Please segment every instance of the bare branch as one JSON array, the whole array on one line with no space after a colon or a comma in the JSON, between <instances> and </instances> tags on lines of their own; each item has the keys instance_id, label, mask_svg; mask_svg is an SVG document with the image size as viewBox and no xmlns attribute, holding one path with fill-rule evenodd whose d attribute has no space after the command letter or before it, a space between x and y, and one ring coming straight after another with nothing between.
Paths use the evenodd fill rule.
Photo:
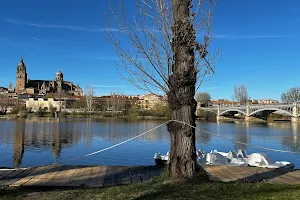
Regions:
<instances>
[{"instance_id":1,"label":"bare branch","mask_svg":"<svg viewBox=\"0 0 300 200\"><path fill-rule=\"evenodd\" d=\"M136 0L136 12L131 18L126 14L124 0L120 0L118 6L113 6L117 4L110 3L110 14L106 15L108 27L106 34L107 39L114 45L120 61L118 62L117 67L125 69L125 73L121 74L122 78L126 79L139 88L155 93L159 89L166 93L168 92L170 87L169 82L169 78L172 74L172 67L175 63L174 56L174 38L172 28L174 24L172 2L169 0ZM214 74L215 67L218 62L220 54L218 49L215 54L209 50L212 38L211 29L213 10L215 3L213 0L191 0L193 7L191 11L189 20L193 21L197 41L194 45L195 51L195 66L198 72L197 79L197 89ZM182 39L189 37L186 32ZM181 29L189 28L182 26ZM116 28L119 32L115 32Z\"/></svg>"}]
</instances>

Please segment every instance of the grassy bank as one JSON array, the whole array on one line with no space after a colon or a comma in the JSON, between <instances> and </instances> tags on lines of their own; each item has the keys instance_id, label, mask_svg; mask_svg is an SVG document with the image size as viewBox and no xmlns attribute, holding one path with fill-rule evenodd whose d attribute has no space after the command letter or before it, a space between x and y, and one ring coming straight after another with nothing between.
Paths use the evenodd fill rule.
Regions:
<instances>
[{"instance_id":1,"label":"grassy bank","mask_svg":"<svg viewBox=\"0 0 300 200\"><path fill-rule=\"evenodd\" d=\"M163 176L146 183L126 186L122 186L107 188L99 188L57 189L49 188L43 189L39 188L27 189L0 189L0 199L18 199L55 200L70 199L74 200L81 199L147 199L209 199L281 199L300 199L300 185L295 186L277 185L261 183L231 183L227 184L223 183L214 183L208 182L204 175L199 174L196 180L186 183L173 183Z\"/></svg>"}]
</instances>

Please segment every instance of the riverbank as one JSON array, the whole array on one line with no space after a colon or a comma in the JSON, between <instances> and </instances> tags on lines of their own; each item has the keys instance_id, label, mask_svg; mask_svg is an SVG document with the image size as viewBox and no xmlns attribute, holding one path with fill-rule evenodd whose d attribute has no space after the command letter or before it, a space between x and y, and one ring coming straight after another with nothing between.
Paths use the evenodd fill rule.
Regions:
<instances>
[{"instance_id":1,"label":"riverbank","mask_svg":"<svg viewBox=\"0 0 300 200\"><path fill-rule=\"evenodd\" d=\"M6 114L8 115L4 115L0 116L0 119L9 119L28 118L40 118L38 117L47 118L75 118L73 119L79 118L83 118L102 119L119 119L138 120L167 120L170 118L166 117L149 116L131 115L120 115L112 116L114 115L109 116L97 115L79 114L74 115L72 114L66 114L59 116L55 116L48 114L42 115L42 116L34 114L30 114L23 116L19 116L16 114Z\"/></svg>"},{"instance_id":2,"label":"riverbank","mask_svg":"<svg viewBox=\"0 0 300 200\"><path fill-rule=\"evenodd\" d=\"M77 200L86 199L112 199L116 200L123 199L150 199L148 200L157 199L221 199L272 199L276 200L287 199L299 199L300 193L300 185L293 186L259 183L217 183L209 182L207 178L204 174L199 172L193 181L183 183L181 182L171 182L166 176L162 176L145 183L125 186L121 186L106 188L79 188L75 189L63 188L58 189L52 188L38 188L28 189L24 188L20 189L12 188L4 188L0 189L0 198L3 199L46 200L67 199Z\"/></svg>"}]
</instances>

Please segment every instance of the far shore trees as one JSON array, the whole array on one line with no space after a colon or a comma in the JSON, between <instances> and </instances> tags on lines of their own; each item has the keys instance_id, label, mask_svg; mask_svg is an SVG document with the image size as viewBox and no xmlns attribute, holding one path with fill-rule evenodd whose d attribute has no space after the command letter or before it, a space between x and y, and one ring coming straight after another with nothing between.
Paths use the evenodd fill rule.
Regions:
<instances>
[{"instance_id":1,"label":"far shore trees","mask_svg":"<svg viewBox=\"0 0 300 200\"><path fill-rule=\"evenodd\" d=\"M248 95L247 89L245 85L237 85L236 87L235 85L234 92L233 99L239 103L241 104L239 105L245 105L249 102L247 101L251 98Z\"/></svg>"},{"instance_id":2,"label":"far shore trees","mask_svg":"<svg viewBox=\"0 0 300 200\"><path fill-rule=\"evenodd\" d=\"M87 111L90 112L93 110L93 103L94 93L94 89L91 87L87 85L84 92L85 92L86 106Z\"/></svg>"},{"instance_id":3,"label":"far shore trees","mask_svg":"<svg viewBox=\"0 0 300 200\"><path fill-rule=\"evenodd\" d=\"M8 106L8 97L4 94L0 94L0 114L5 114Z\"/></svg>"},{"instance_id":4,"label":"far shore trees","mask_svg":"<svg viewBox=\"0 0 300 200\"><path fill-rule=\"evenodd\" d=\"M287 103L296 102L300 101L300 87L295 87L290 89L286 92L284 94L283 92L281 96L281 100L283 103Z\"/></svg>"},{"instance_id":5,"label":"far shore trees","mask_svg":"<svg viewBox=\"0 0 300 200\"><path fill-rule=\"evenodd\" d=\"M122 0L116 1L111 0L110 8L111 14L107 14L108 31L106 33L107 38L114 46L119 58L119 62L116 62L121 76L129 81L138 88L154 93L161 92L167 94L169 107L171 111L171 118L195 126L195 114L197 102L194 98L196 90L206 78L214 73L214 67L218 61L218 50L214 55L210 49L212 36L211 33L213 10L215 3L213 0L136 0L136 5L128 5L130 8L136 7L136 13L134 14L127 12L125 6L134 1L126 1ZM172 178L187 179L193 178L196 166L195 129L177 122L168 122L168 130L171 138L170 147L170 163L168 168L169 174Z\"/></svg>"},{"instance_id":6,"label":"far shore trees","mask_svg":"<svg viewBox=\"0 0 300 200\"><path fill-rule=\"evenodd\" d=\"M211 97L209 93L205 92L199 92L201 93L197 93L195 98L198 104L199 103L201 106L208 107L210 102L211 102Z\"/></svg>"}]
</instances>

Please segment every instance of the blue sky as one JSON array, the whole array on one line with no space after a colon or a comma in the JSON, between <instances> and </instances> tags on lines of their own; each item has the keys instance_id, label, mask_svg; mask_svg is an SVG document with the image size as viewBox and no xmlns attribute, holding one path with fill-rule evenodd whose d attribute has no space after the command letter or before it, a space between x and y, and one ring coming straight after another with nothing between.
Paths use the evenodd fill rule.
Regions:
<instances>
[{"instance_id":1,"label":"blue sky","mask_svg":"<svg viewBox=\"0 0 300 200\"><path fill-rule=\"evenodd\" d=\"M116 55L112 46L105 38L103 30L107 27L104 13L108 11L108 0L80 0L76 1L68 0L28 0L24 1L14 0L6 1L2 0L0 9L0 85L7 87L10 82L15 83L15 71L21 55L27 66L29 78L34 79L54 79L56 71L60 69L64 74L66 80L70 80L84 88L86 84L94 86L98 95L108 94L112 91L130 95L140 93L147 93L137 89L128 82L122 79L116 70L115 63ZM222 58L211 80L203 85L199 90L209 92L214 99L223 98L232 99L234 85L243 84L247 86L249 95L254 99L271 98L280 99L281 93L292 87L300 86L299 78L300 70L300 61L298 57L300 42L299 38L300 28L300 2L295 0L287 2L282 0L251 0L246 1L234 0L217 0L218 4L215 10L213 33L215 37L213 44L213 49L222 48ZM131 10L135 8L134 1L127 1L128 5L132 4Z\"/></svg>"}]
</instances>

